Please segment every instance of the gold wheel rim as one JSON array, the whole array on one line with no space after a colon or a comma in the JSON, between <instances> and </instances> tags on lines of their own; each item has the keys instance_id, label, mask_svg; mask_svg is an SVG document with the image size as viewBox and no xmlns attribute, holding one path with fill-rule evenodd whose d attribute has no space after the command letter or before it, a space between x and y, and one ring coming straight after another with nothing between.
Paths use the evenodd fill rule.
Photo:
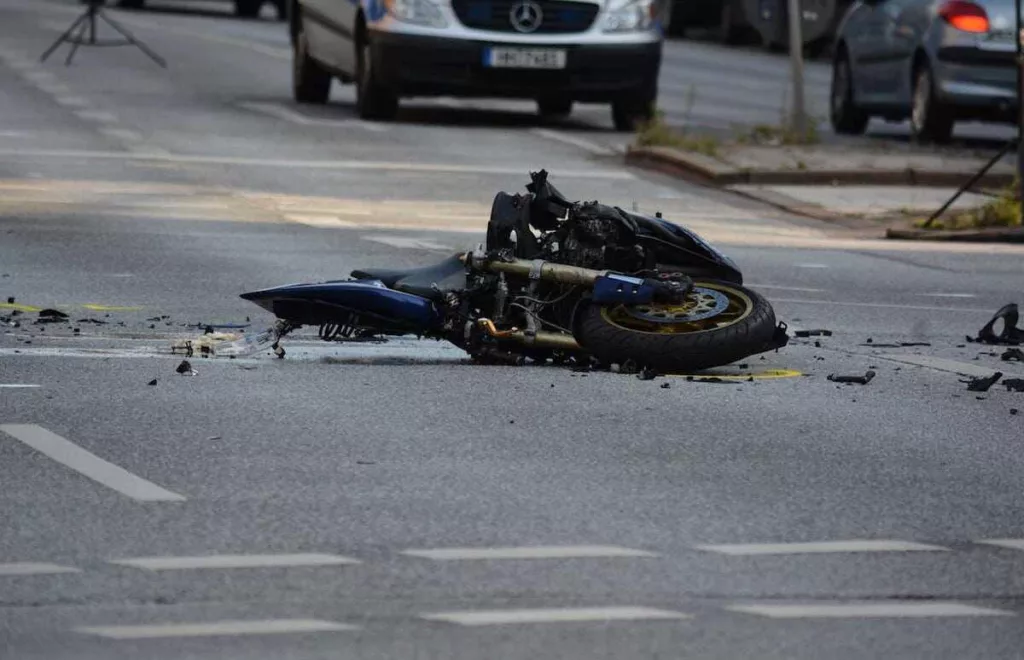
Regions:
<instances>
[{"instance_id":1,"label":"gold wheel rim","mask_svg":"<svg viewBox=\"0 0 1024 660\"><path fill-rule=\"evenodd\" d=\"M705 319L675 323L661 323L644 320L629 314L623 305L608 306L601 308L601 316L609 324L627 331L655 335L696 334L715 331L734 325L749 317L753 310L753 302L747 294L728 285L695 281L693 287L713 290L723 294L728 300L728 305L725 310L716 315ZM670 315L698 312L707 303L701 296L692 294L692 300L680 305L649 304L644 307L659 309Z\"/></svg>"}]
</instances>

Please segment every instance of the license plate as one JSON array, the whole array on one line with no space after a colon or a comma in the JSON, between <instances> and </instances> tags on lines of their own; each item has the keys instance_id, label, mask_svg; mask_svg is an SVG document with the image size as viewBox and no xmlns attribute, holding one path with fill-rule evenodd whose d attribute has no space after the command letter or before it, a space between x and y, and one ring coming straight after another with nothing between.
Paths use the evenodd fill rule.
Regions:
<instances>
[{"instance_id":1,"label":"license plate","mask_svg":"<svg viewBox=\"0 0 1024 660\"><path fill-rule=\"evenodd\" d=\"M489 67L502 68L551 69L563 69L566 65L566 51L555 49L487 48L484 52L484 64Z\"/></svg>"}]
</instances>

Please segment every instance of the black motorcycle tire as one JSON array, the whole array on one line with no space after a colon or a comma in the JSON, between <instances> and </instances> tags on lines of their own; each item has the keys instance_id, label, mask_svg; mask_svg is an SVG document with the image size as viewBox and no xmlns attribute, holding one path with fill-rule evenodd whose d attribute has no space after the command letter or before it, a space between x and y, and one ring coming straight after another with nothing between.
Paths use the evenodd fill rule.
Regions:
<instances>
[{"instance_id":1,"label":"black motorcycle tire","mask_svg":"<svg viewBox=\"0 0 1024 660\"><path fill-rule=\"evenodd\" d=\"M584 301L577 311L574 334L580 346L604 364L622 364L631 359L640 367L652 368L659 373L687 373L729 364L772 348L777 325L774 310L765 298L756 292L736 284L706 280L694 280L695 286L714 285L727 287L746 296L750 302L749 314L735 322L722 328L675 334L664 334L627 329L608 321L602 312L603 306Z\"/></svg>"}]
</instances>

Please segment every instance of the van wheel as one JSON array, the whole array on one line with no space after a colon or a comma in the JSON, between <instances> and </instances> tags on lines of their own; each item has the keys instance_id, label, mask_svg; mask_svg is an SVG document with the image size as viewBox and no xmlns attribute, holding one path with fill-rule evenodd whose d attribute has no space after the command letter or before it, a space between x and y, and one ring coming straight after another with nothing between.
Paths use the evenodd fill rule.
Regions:
<instances>
[{"instance_id":1,"label":"van wheel","mask_svg":"<svg viewBox=\"0 0 1024 660\"><path fill-rule=\"evenodd\" d=\"M300 103L308 103L323 104L327 102L329 97L332 76L317 63L309 54L307 38L304 31L302 17L298 15L293 54L293 98Z\"/></svg>"},{"instance_id":2,"label":"van wheel","mask_svg":"<svg viewBox=\"0 0 1024 660\"><path fill-rule=\"evenodd\" d=\"M651 121L654 117L655 98L653 94L633 94L612 103L612 112L613 122L616 130L622 132L632 132L638 130L642 124Z\"/></svg>"},{"instance_id":3,"label":"van wheel","mask_svg":"<svg viewBox=\"0 0 1024 660\"><path fill-rule=\"evenodd\" d=\"M380 84L373 61L371 49L368 42L362 40L357 60L356 93L356 107L359 117L363 119L391 119L396 115L399 104L398 96Z\"/></svg>"}]
</instances>

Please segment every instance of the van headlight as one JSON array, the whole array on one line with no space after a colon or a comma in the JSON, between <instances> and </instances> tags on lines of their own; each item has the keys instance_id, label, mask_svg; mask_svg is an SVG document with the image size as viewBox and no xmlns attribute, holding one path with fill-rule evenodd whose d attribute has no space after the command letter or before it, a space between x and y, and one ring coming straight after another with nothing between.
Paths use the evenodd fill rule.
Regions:
<instances>
[{"instance_id":1,"label":"van headlight","mask_svg":"<svg viewBox=\"0 0 1024 660\"><path fill-rule=\"evenodd\" d=\"M384 0L384 5L388 14L401 21L434 27L445 27L447 22L438 6L430 0Z\"/></svg>"},{"instance_id":2,"label":"van headlight","mask_svg":"<svg viewBox=\"0 0 1024 660\"><path fill-rule=\"evenodd\" d=\"M657 9L655 0L611 0L604 21L603 28L605 32L627 32L648 30L653 26Z\"/></svg>"}]
</instances>

